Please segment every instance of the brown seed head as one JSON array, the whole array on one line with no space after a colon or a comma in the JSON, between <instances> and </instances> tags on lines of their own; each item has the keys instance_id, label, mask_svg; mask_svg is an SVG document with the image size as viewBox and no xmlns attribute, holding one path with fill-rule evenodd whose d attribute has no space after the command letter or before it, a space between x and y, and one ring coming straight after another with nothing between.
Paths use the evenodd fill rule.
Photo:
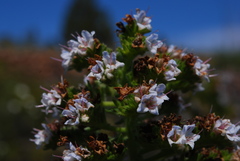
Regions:
<instances>
[{"instance_id":1,"label":"brown seed head","mask_svg":"<svg viewBox=\"0 0 240 161\"><path fill-rule=\"evenodd\" d=\"M133 25L134 19L131 15L127 14L126 13L126 18L123 18L121 19L131 25L132 23Z\"/></svg>"},{"instance_id":2,"label":"brown seed head","mask_svg":"<svg viewBox=\"0 0 240 161\"><path fill-rule=\"evenodd\" d=\"M118 100L122 101L126 96L132 93L134 93L132 92L136 89L132 87L128 87L127 84L123 87L114 87L114 88L118 93L120 95L118 99Z\"/></svg>"},{"instance_id":3,"label":"brown seed head","mask_svg":"<svg viewBox=\"0 0 240 161\"><path fill-rule=\"evenodd\" d=\"M92 136L89 137L90 141L88 142L87 142L89 147L94 150L94 152L100 155L102 155L108 152L107 148L106 141L98 140L96 139Z\"/></svg>"}]
</instances>

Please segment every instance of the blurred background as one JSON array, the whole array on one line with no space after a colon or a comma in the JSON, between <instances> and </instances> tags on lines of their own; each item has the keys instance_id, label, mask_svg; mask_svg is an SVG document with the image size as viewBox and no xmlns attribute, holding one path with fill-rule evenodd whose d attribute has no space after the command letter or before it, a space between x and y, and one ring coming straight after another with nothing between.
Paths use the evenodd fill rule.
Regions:
<instances>
[{"instance_id":1,"label":"blurred background","mask_svg":"<svg viewBox=\"0 0 240 161\"><path fill-rule=\"evenodd\" d=\"M211 57L210 65L216 69L213 73L219 75L211 79L211 82L205 85L206 90L197 94L194 99L195 111L202 115L209 113L211 106L213 112L226 118L232 118L235 124L240 117L240 101L239 97L240 87L240 78L239 74L240 64L240 0L234 0L229 1L223 0L214 1L204 0L199 1L185 0L181 1L175 0L136 0L131 1L127 0L116 0L112 1L106 0L43 0L39 1L25 0L20 1L16 0L0 0L0 92L0 160L16 161L14 160L25 161L32 160L36 161L45 160L58 160L50 155L61 155L61 153L49 150L46 152L42 150L36 150L35 144L28 139L34 137L31 132L33 127L42 129L40 123L45 121L45 116L41 111L34 106L40 104L41 95L44 91L39 88L41 86L48 88L52 85L60 81L60 77L63 76L69 80L70 84L75 85L82 81L81 76L73 71L65 73L63 70L60 62L55 61L50 57L60 58L60 49L59 44L65 45L67 40L72 39L71 34L79 33L84 29L91 31L96 31L96 37L101 41L114 48L118 46L118 41L115 31L117 28L114 23L121 21L125 14L134 14L136 8L146 10L148 16L152 17L153 32L157 32L160 39L169 45L172 44L200 56L203 60Z\"/></svg>"}]
</instances>

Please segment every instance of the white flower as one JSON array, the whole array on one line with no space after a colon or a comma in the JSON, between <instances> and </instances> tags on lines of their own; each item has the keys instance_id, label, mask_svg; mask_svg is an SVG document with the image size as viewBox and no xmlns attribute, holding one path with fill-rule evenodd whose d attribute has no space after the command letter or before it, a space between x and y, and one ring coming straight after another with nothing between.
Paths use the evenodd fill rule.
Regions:
<instances>
[{"instance_id":1,"label":"white flower","mask_svg":"<svg viewBox=\"0 0 240 161\"><path fill-rule=\"evenodd\" d=\"M81 33L82 37L79 34L77 37L77 41L73 40L68 41L68 46L71 48L72 52L77 53L81 55L85 55L88 48L93 49L94 45L94 40L93 36L95 33L93 30L90 34L88 31L84 30L83 29Z\"/></svg>"},{"instance_id":2,"label":"white flower","mask_svg":"<svg viewBox=\"0 0 240 161\"><path fill-rule=\"evenodd\" d=\"M146 28L146 29L151 30L152 28L150 24L151 23L151 19L148 17L146 17L146 12L143 10L141 10L137 9L136 12L137 13L133 15L137 22L137 23L139 30L142 30Z\"/></svg>"},{"instance_id":3,"label":"white flower","mask_svg":"<svg viewBox=\"0 0 240 161\"><path fill-rule=\"evenodd\" d=\"M193 68L195 69L196 76L197 75L201 77L202 77L209 82L210 81L209 79L209 75L208 73L210 66L211 65L206 63L211 59L208 59L208 60L204 62L200 59L198 58L195 63Z\"/></svg>"},{"instance_id":4,"label":"white flower","mask_svg":"<svg viewBox=\"0 0 240 161\"><path fill-rule=\"evenodd\" d=\"M138 104L137 112L142 113L149 112L156 115L159 115L158 108L158 106L162 103L158 98L157 100L157 95L150 94L146 95L145 93L141 99L141 101L139 105Z\"/></svg>"},{"instance_id":5,"label":"white flower","mask_svg":"<svg viewBox=\"0 0 240 161\"><path fill-rule=\"evenodd\" d=\"M96 63L98 63L91 68L91 72L88 74L87 79L89 79L89 77L93 77L97 79L98 80L102 79L103 73L104 73L103 62L98 60L96 60Z\"/></svg>"},{"instance_id":6,"label":"white flower","mask_svg":"<svg viewBox=\"0 0 240 161\"><path fill-rule=\"evenodd\" d=\"M151 80L150 79L149 83L151 86L151 87L143 85L136 89L135 90L133 93L135 94L135 100L136 102L140 102L136 111L142 113L149 112L156 115L159 115L158 109L159 109L164 101L170 99L166 96L167 95L163 93L166 87L164 84L160 84L158 85L154 82Z\"/></svg>"},{"instance_id":7,"label":"white flower","mask_svg":"<svg viewBox=\"0 0 240 161\"><path fill-rule=\"evenodd\" d=\"M62 159L65 161L81 161L82 159L82 157L81 156L76 154L75 151L76 153L76 148L70 141L69 147L70 145L70 149L66 150L63 151L63 154Z\"/></svg>"},{"instance_id":8,"label":"white flower","mask_svg":"<svg viewBox=\"0 0 240 161\"><path fill-rule=\"evenodd\" d=\"M240 140L239 134L237 134L240 128L240 126L237 126L233 124L229 126L226 130L226 135L228 139L235 142L239 142Z\"/></svg>"},{"instance_id":9,"label":"white flower","mask_svg":"<svg viewBox=\"0 0 240 161\"><path fill-rule=\"evenodd\" d=\"M229 119L218 119L216 122L213 130L218 133L219 133L223 136L225 136L230 140L236 142L240 141L240 139L239 134L237 134L240 128L240 126L237 126L231 123Z\"/></svg>"},{"instance_id":10,"label":"white flower","mask_svg":"<svg viewBox=\"0 0 240 161\"><path fill-rule=\"evenodd\" d=\"M89 150L85 148L79 147L76 148L72 143L71 141L69 144L69 149L63 151L63 156L61 158L65 161L81 161L83 156L83 158L85 158L89 157L91 153L90 152Z\"/></svg>"},{"instance_id":11,"label":"white flower","mask_svg":"<svg viewBox=\"0 0 240 161\"><path fill-rule=\"evenodd\" d=\"M120 67L124 66L124 63L120 62L116 60L116 53L114 52L113 51L110 55L107 51L103 51L103 57L102 59L104 63L106 66L106 68L112 69L116 69Z\"/></svg>"},{"instance_id":12,"label":"white flower","mask_svg":"<svg viewBox=\"0 0 240 161\"><path fill-rule=\"evenodd\" d=\"M104 73L107 78L111 78L113 77L112 72L116 69L125 65L125 64L116 60L116 53L114 52L113 51L110 55L107 51L103 51L103 56L102 60L103 60L105 66L105 70Z\"/></svg>"},{"instance_id":13,"label":"white flower","mask_svg":"<svg viewBox=\"0 0 240 161\"><path fill-rule=\"evenodd\" d=\"M74 99L73 101L75 102L74 106L82 112L89 110L89 108L93 107L95 106L86 99L82 97L78 99Z\"/></svg>"},{"instance_id":14,"label":"white flower","mask_svg":"<svg viewBox=\"0 0 240 161\"><path fill-rule=\"evenodd\" d=\"M34 128L35 133L34 131L35 136L34 134L35 139L30 139L30 141L36 142L35 143L37 146L37 148L40 148L43 144L44 143L48 144L50 139L52 135L51 131L47 125L43 123L42 124L42 128L43 126L44 130L41 130Z\"/></svg>"},{"instance_id":15,"label":"white flower","mask_svg":"<svg viewBox=\"0 0 240 161\"><path fill-rule=\"evenodd\" d=\"M57 107L53 107L51 110L50 108L47 112L45 109L40 111L47 113L51 113L53 118L59 118L60 112L62 111L58 110L58 108Z\"/></svg>"},{"instance_id":16,"label":"white flower","mask_svg":"<svg viewBox=\"0 0 240 161\"><path fill-rule=\"evenodd\" d=\"M215 123L213 130L218 133L219 133L223 136L227 135L226 134L226 129L232 125L231 121L228 119L218 119Z\"/></svg>"},{"instance_id":17,"label":"white flower","mask_svg":"<svg viewBox=\"0 0 240 161\"><path fill-rule=\"evenodd\" d=\"M158 40L158 34L152 34L146 38L146 44L148 49L152 54L156 54L157 53L157 49L161 47L163 45L162 41Z\"/></svg>"},{"instance_id":18,"label":"white flower","mask_svg":"<svg viewBox=\"0 0 240 161\"><path fill-rule=\"evenodd\" d=\"M79 120L80 116L79 109L76 108L71 105L69 105L69 110L66 109L62 111L62 115L68 118L68 120L63 124L68 125L75 125L79 124Z\"/></svg>"},{"instance_id":19,"label":"white flower","mask_svg":"<svg viewBox=\"0 0 240 161\"><path fill-rule=\"evenodd\" d=\"M72 63L72 61L74 54L72 51L67 51L69 50L62 49L61 56L62 60L63 58L62 62L62 66L66 71Z\"/></svg>"},{"instance_id":20,"label":"white flower","mask_svg":"<svg viewBox=\"0 0 240 161\"><path fill-rule=\"evenodd\" d=\"M193 125L184 125L183 129L182 130L180 126L173 125L175 126L173 126L171 132L170 130L167 136L168 140L168 141L170 145L175 144L188 144L193 150L194 146L194 142L197 141L200 137L201 136L197 134L193 134L192 132L195 127L195 124L191 124Z\"/></svg>"},{"instance_id":21,"label":"white flower","mask_svg":"<svg viewBox=\"0 0 240 161\"><path fill-rule=\"evenodd\" d=\"M165 85L161 83L162 84L156 85L158 84L154 84L149 90L150 94L154 94L156 91L157 97L159 100L160 103L161 101L161 105L164 101L165 100L169 100L169 99L166 94L162 93L165 91L166 87Z\"/></svg>"},{"instance_id":22,"label":"white flower","mask_svg":"<svg viewBox=\"0 0 240 161\"><path fill-rule=\"evenodd\" d=\"M87 114L83 114L82 116L81 114L81 121L84 122L89 122L89 116Z\"/></svg>"},{"instance_id":23,"label":"white flower","mask_svg":"<svg viewBox=\"0 0 240 161\"><path fill-rule=\"evenodd\" d=\"M168 81L176 80L176 79L175 77L179 75L181 72L177 67L177 64L175 60L171 59L172 60L169 60L167 65L166 66L167 69L164 74L165 75L165 79Z\"/></svg>"},{"instance_id":24,"label":"white flower","mask_svg":"<svg viewBox=\"0 0 240 161\"><path fill-rule=\"evenodd\" d=\"M41 101L42 105L35 106L38 107L46 107L45 111L46 113L47 114L49 110L50 107L59 105L61 104L61 100L62 100L60 95L56 92L58 91L53 90L49 90L51 91L48 91L48 93L44 93L43 92Z\"/></svg>"}]
</instances>

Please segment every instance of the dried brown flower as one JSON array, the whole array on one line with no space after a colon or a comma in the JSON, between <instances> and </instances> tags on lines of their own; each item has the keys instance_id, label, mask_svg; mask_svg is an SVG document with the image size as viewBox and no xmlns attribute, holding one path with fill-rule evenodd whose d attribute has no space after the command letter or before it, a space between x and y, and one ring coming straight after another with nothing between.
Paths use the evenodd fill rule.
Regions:
<instances>
[{"instance_id":1,"label":"dried brown flower","mask_svg":"<svg viewBox=\"0 0 240 161\"><path fill-rule=\"evenodd\" d=\"M104 154L108 152L107 148L106 141L101 140L97 140L95 137L91 136L89 137L90 141L88 142L87 142L89 147L95 151L93 152L95 152L100 155Z\"/></svg>"},{"instance_id":2,"label":"dried brown flower","mask_svg":"<svg viewBox=\"0 0 240 161\"><path fill-rule=\"evenodd\" d=\"M233 153L231 160L230 158L230 161L239 161L240 159L240 149L239 149L237 150Z\"/></svg>"},{"instance_id":3,"label":"dried brown flower","mask_svg":"<svg viewBox=\"0 0 240 161\"><path fill-rule=\"evenodd\" d=\"M168 47L166 45L162 45L161 47L157 49L158 52L164 54L166 54L168 50Z\"/></svg>"},{"instance_id":4,"label":"dried brown flower","mask_svg":"<svg viewBox=\"0 0 240 161\"><path fill-rule=\"evenodd\" d=\"M164 56L163 54L161 59L159 54L156 54L155 57L151 57L151 58L147 56L138 58L138 59L134 61L134 67L135 73L137 73L145 70L146 69L153 69L155 70L157 74L159 74L163 71L165 70L165 66L167 65L169 60L170 60L170 57L164 54Z\"/></svg>"},{"instance_id":5,"label":"dried brown flower","mask_svg":"<svg viewBox=\"0 0 240 161\"><path fill-rule=\"evenodd\" d=\"M125 147L124 143L118 143L114 142L113 148L114 148L116 153L118 154L122 154L123 151Z\"/></svg>"},{"instance_id":6,"label":"dried brown flower","mask_svg":"<svg viewBox=\"0 0 240 161\"><path fill-rule=\"evenodd\" d=\"M57 142L58 147L59 146L61 146L65 145L65 143L69 141L67 136L64 136L60 135L59 142Z\"/></svg>"},{"instance_id":7,"label":"dried brown flower","mask_svg":"<svg viewBox=\"0 0 240 161\"><path fill-rule=\"evenodd\" d=\"M137 37L133 40L132 45L133 48L144 48L145 47L142 40L143 36L141 34L137 34Z\"/></svg>"},{"instance_id":8,"label":"dried brown flower","mask_svg":"<svg viewBox=\"0 0 240 161\"><path fill-rule=\"evenodd\" d=\"M94 42L96 50L97 49L99 49L101 45L100 41L96 38L94 38Z\"/></svg>"},{"instance_id":9,"label":"dried brown flower","mask_svg":"<svg viewBox=\"0 0 240 161\"><path fill-rule=\"evenodd\" d=\"M216 116L215 113L212 113L208 114L209 115L203 117L199 116L195 116L195 117L191 122L196 124L197 125L199 130L203 129L207 129L205 130L210 131L214 125L216 121L217 120L221 117L220 116Z\"/></svg>"},{"instance_id":10,"label":"dried brown flower","mask_svg":"<svg viewBox=\"0 0 240 161\"><path fill-rule=\"evenodd\" d=\"M96 60L102 61L102 57L98 55L95 54L93 59L92 57L91 59L91 57L87 59L88 63L90 64L88 68L88 70L91 70L92 67L97 64Z\"/></svg>"},{"instance_id":11,"label":"dried brown flower","mask_svg":"<svg viewBox=\"0 0 240 161\"><path fill-rule=\"evenodd\" d=\"M55 132L59 131L59 130L64 123L64 121L63 123L64 119L62 120L55 120L51 123L47 124L47 125L51 130L51 131Z\"/></svg>"},{"instance_id":12,"label":"dried brown flower","mask_svg":"<svg viewBox=\"0 0 240 161\"><path fill-rule=\"evenodd\" d=\"M167 135L169 132L170 131L171 131L173 125L180 125L181 123L180 124L181 118L181 116L177 116L176 114L170 114L170 116L169 117L165 116L164 117L161 121L159 121L160 130L160 134L162 138L162 140L165 140Z\"/></svg>"},{"instance_id":13,"label":"dried brown flower","mask_svg":"<svg viewBox=\"0 0 240 161\"><path fill-rule=\"evenodd\" d=\"M190 53L191 54L188 54L182 57L182 60L185 61L187 65L193 67L194 66L197 59L194 55Z\"/></svg>"},{"instance_id":14,"label":"dried brown flower","mask_svg":"<svg viewBox=\"0 0 240 161\"><path fill-rule=\"evenodd\" d=\"M88 150L84 148L78 147L77 147L75 152L76 154L82 156L80 157L86 158L90 156L91 154L92 153Z\"/></svg>"},{"instance_id":15,"label":"dried brown flower","mask_svg":"<svg viewBox=\"0 0 240 161\"><path fill-rule=\"evenodd\" d=\"M136 89L132 87L128 87L127 84L123 87L114 87L114 89L118 92L120 96L119 96L118 100L122 101L126 96L132 93L134 93L132 92Z\"/></svg>"},{"instance_id":16,"label":"dried brown flower","mask_svg":"<svg viewBox=\"0 0 240 161\"><path fill-rule=\"evenodd\" d=\"M138 72L143 71L146 69L147 69L148 65L148 61L149 57L147 56L143 57L141 57L134 61L134 71Z\"/></svg>"},{"instance_id":17,"label":"dried brown flower","mask_svg":"<svg viewBox=\"0 0 240 161\"><path fill-rule=\"evenodd\" d=\"M123 33L127 30L126 29L123 23L122 22L118 22L117 24L116 22L116 26L121 30L116 30L116 31L119 35L119 33Z\"/></svg>"},{"instance_id":18,"label":"dried brown flower","mask_svg":"<svg viewBox=\"0 0 240 161\"><path fill-rule=\"evenodd\" d=\"M69 85L68 81L64 79L62 82L58 82L58 84L52 87L55 91L57 91L58 94L61 95L62 99L63 98L67 95L67 88Z\"/></svg>"},{"instance_id":19,"label":"dried brown flower","mask_svg":"<svg viewBox=\"0 0 240 161\"><path fill-rule=\"evenodd\" d=\"M204 157L201 159L208 158L209 160L216 161L224 161L223 157L222 159L222 155L220 151L220 150L215 147L212 147L208 148L202 148L202 151L199 153ZM211 156L212 154L216 154L214 156L214 158L209 158L210 154Z\"/></svg>"},{"instance_id":20,"label":"dried brown flower","mask_svg":"<svg viewBox=\"0 0 240 161\"><path fill-rule=\"evenodd\" d=\"M131 15L127 14L126 13L126 18L123 18L121 19L129 24L133 24L134 19Z\"/></svg>"}]
</instances>

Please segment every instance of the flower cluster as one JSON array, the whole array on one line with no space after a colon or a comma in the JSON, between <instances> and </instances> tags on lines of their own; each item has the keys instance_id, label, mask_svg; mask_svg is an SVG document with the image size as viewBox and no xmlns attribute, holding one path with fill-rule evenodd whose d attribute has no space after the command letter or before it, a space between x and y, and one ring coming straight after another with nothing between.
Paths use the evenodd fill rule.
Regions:
<instances>
[{"instance_id":1,"label":"flower cluster","mask_svg":"<svg viewBox=\"0 0 240 161\"><path fill-rule=\"evenodd\" d=\"M227 136L228 139L235 142L239 142L240 140L239 134L237 134L240 128L240 126L236 126L234 123L233 125L229 119L220 119L218 120L217 120L215 125L214 128L215 132L219 133L223 136Z\"/></svg>"},{"instance_id":2,"label":"flower cluster","mask_svg":"<svg viewBox=\"0 0 240 161\"><path fill-rule=\"evenodd\" d=\"M192 132L195 127L195 124L191 124L193 125L184 125L183 129L182 130L180 126L173 125L172 129L168 134L167 136L169 144L171 145L174 144L186 144L190 145L190 146L193 150L194 146L194 142L198 140L200 137L201 136L197 134L193 134Z\"/></svg>"},{"instance_id":3,"label":"flower cluster","mask_svg":"<svg viewBox=\"0 0 240 161\"><path fill-rule=\"evenodd\" d=\"M73 62L74 56L78 55L81 56L87 55L86 54L86 52L88 48L92 49L94 46L94 41L93 36L95 33L93 30L90 34L88 31L84 30L81 33L82 36L78 35L77 37L73 36L78 40L72 40L68 41L68 46L63 46L61 56L62 60L62 64L63 68L68 69L72 64L72 60Z\"/></svg>"},{"instance_id":4,"label":"flower cluster","mask_svg":"<svg viewBox=\"0 0 240 161\"><path fill-rule=\"evenodd\" d=\"M89 70L81 84L76 86L70 86L66 80L62 80L57 85L53 85L50 90L43 88L46 92L42 94L41 105L35 106L46 108L42 110L46 115L48 123L42 123L43 130L34 129L34 139L30 139L39 147L56 149L60 146L66 146L60 156L54 155L65 161L96 160L179 160L191 160L210 158L211 150L221 156L226 147L234 147L240 141L239 132L240 126L231 123L229 119L221 119L213 113L204 116L196 116L191 119L184 119L179 115L185 112L186 107L191 111L191 104L184 101L190 100L192 93L204 90L203 81L210 82L210 77L216 76L210 70L209 58L205 62L195 55L172 45L169 46L161 41L157 33L151 33L151 18L147 16L144 10L137 9L134 15L127 14L123 21L117 23L117 33L121 46L113 50L94 37L95 32L82 31L81 35L73 36L75 40L68 41L66 46L62 46L61 59L62 67L66 70L74 69L80 72L84 69ZM224 155L230 156L234 152L233 148ZM189 93L189 98L183 98L181 93ZM49 117L49 113L54 114Z\"/></svg>"},{"instance_id":5,"label":"flower cluster","mask_svg":"<svg viewBox=\"0 0 240 161\"><path fill-rule=\"evenodd\" d=\"M147 84L145 83L136 89L135 90L133 93L135 94L135 98L136 102L140 102L137 109L137 112L143 113L144 112L149 112L156 115L159 115L158 109L164 101L170 99L163 93L165 89L166 88L164 84L160 84L158 85L151 80L150 79L149 84Z\"/></svg>"},{"instance_id":6,"label":"flower cluster","mask_svg":"<svg viewBox=\"0 0 240 161\"><path fill-rule=\"evenodd\" d=\"M125 64L116 60L116 53L114 52L113 51L110 55L107 51L103 51L102 54L102 60L91 60L91 64L92 62L93 64L90 69L91 72L88 75L86 81L89 81L91 79L95 79L99 80L103 79L103 80L107 79L111 79L113 76L113 74L112 74L114 70L120 67L123 67L124 65Z\"/></svg>"}]
</instances>

